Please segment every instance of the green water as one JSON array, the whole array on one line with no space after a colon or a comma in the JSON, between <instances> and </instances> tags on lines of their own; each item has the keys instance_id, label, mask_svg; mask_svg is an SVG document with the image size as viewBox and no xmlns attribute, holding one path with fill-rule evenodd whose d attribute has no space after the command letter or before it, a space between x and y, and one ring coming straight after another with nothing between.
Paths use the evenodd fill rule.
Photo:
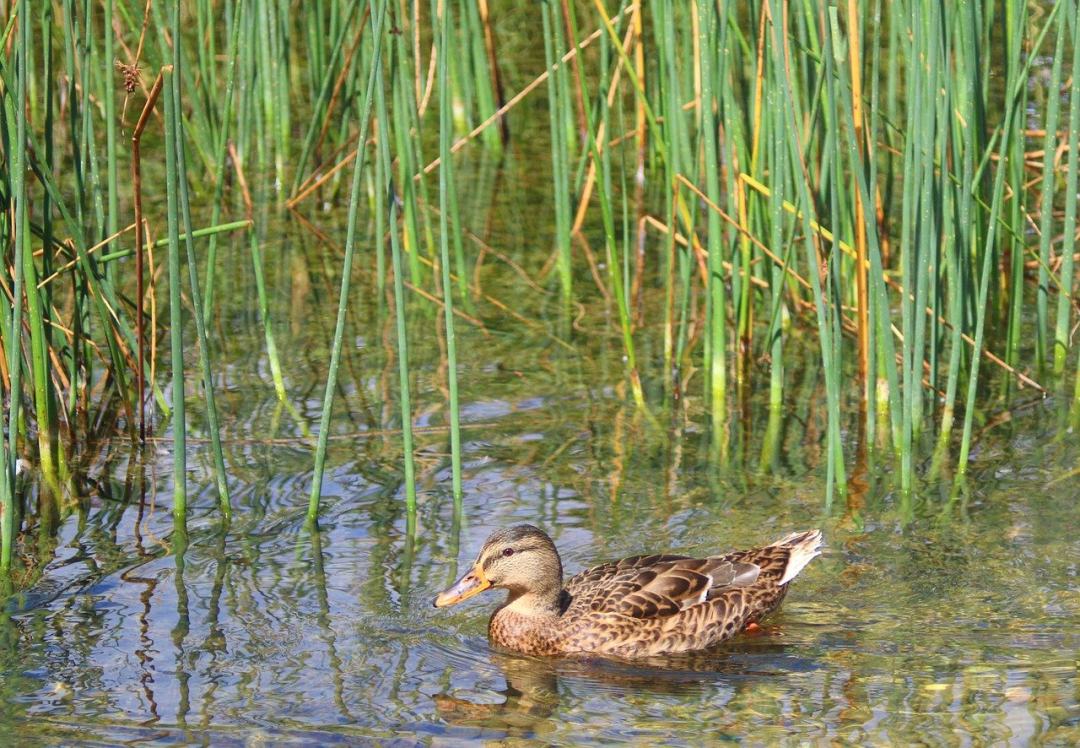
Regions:
<instances>
[{"instance_id":1,"label":"green water","mask_svg":"<svg viewBox=\"0 0 1080 748\"><path fill-rule=\"evenodd\" d=\"M691 376L678 407L658 411L659 429L637 416L625 393L620 340L600 297L574 325L560 313L557 297L527 289L517 271L489 253L475 274L485 293L512 306L526 324L475 293L467 312L485 327L459 320L466 484L463 514L456 518L451 498L443 378L433 307L419 298L409 308L420 499L415 528L407 520L401 481L392 308L377 293L367 254L351 310L318 536L303 530L313 459L302 429L317 424L332 326L337 254L283 218L262 245L271 273L273 328L295 417L274 397L243 236L225 245L216 322L218 388L236 520L221 533L206 445L189 445L191 512L186 552L179 556L171 518L171 447L166 423L142 453L122 439L95 440L78 462L81 500L60 523L54 539L30 537L25 551L44 565L0 621L0 726L25 744L81 741L240 744L387 742L448 744L509 738L546 745L621 740L693 745L708 739L748 739L753 743L1075 744L1080 738L1080 490L1080 441L1057 397L1039 403L998 383L988 393L969 479L955 486L949 465L931 479L932 439L922 448L924 481L910 498L896 491L891 456L859 444L857 407L848 408L849 497L826 505L822 459L825 417L822 375L792 336L784 411L772 421L755 393L733 421L728 456L717 459L700 408L701 376ZM604 560L655 549L704 554L771 541L793 530L822 527L829 547L794 583L785 605L760 634L702 655L641 663L546 661L493 652L484 637L493 594L449 610L432 610L431 599L472 559L490 529L524 520L551 532L570 572ZM544 260L529 248L546 240L522 198L500 193L533 166L523 159L477 177L476 205L492 206L486 238L533 275ZM648 315L641 336L644 360L659 361L661 328ZM204 434L194 380L189 388L194 435ZM650 403L663 402L662 382L645 377Z\"/></svg>"}]
</instances>

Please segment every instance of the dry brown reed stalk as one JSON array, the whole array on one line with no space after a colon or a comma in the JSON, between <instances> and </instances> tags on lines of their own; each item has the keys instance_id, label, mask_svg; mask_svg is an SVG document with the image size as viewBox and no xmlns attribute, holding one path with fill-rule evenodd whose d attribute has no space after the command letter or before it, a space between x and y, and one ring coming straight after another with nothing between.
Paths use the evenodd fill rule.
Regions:
<instances>
[{"instance_id":1,"label":"dry brown reed stalk","mask_svg":"<svg viewBox=\"0 0 1080 748\"><path fill-rule=\"evenodd\" d=\"M859 332L859 379L865 383L869 381L869 357L870 353L868 261L866 254L866 208L863 204L862 192L855 190L855 297L858 302ZM860 35L853 33L848 37L851 65L851 113L855 128L855 154L859 161L854 164L854 168L862 168L862 163L865 158L866 138L864 131L862 63L859 44ZM859 0L848 0L848 28L859 28Z\"/></svg>"},{"instance_id":2,"label":"dry brown reed stalk","mask_svg":"<svg viewBox=\"0 0 1080 748\"><path fill-rule=\"evenodd\" d=\"M244 172L241 160L239 157L234 144L230 142L228 146L229 155L235 171L238 186L240 187L242 199L244 203L246 216L249 220L253 220L254 212L254 207L252 198Z\"/></svg>"},{"instance_id":3,"label":"dry brown reed stalk","mask_svg":"<svg viewBox=\"0 0 1080 748\"><path fill-rule=\"evenodd\" d=\"M322 174L317 168L309 178L310 182L286 201L287 207L293 208L351 163L358 156L359 146L350 151L346 156L327 171ZM374 137L367 140L365 147L376 142Z\"/></svg>"},{"instance_id":4,"label":"dry brown reed stalk","mask_svg":"<svg viewBox=\"0 0 1080 748\"><path fill-rule=\"evenodd\" d=\"M484 46L497 104L500 109L505 103L504 87L496 50L496 43L487 0L478 0L477 4L484 35ZM504 145L509 142L510 137L509 122L507 118L500 115L499 117L501 138Z\"/></svg>"},{"instance_id":5,"label":"dry brown reed stalk","mask_svg":"<svg viewBox=\"0 0 1080 748\"><path fill-rule=\"evenodd\" d=\"M87 255L90 256L95 252L107 246L113 242L118 238L129 231L133 230L136 224L132 223L87 249ZM61 275L77 266L78 260L71 260L57 268L48 276L39 281L37 285L40 290ZM39 256L44 253L44 248L34 253Z\"/></svg>"},{"instance_id":6,"label":"dry brown reed stalk","mask_svg":"<svg viewBox=\"0 0 1080 748\"><path fill-rule=\"evenodd\" d=\"M587 173L580 195L577 212L571 227L571 234L579 233L588 209L596 176L597 165L590 155ZM614 103L621 80L624 60L620 59L613 74L606 96L608 106L611 107ZM607 125L607 120L599 122L596 137L596 149L598 154L604 150ZM628 54L635 37L635 25L630 23L622 43L624 51Z\"/></svg>"},{"instance_id":7,"label":"dry brown reed stalk","mask_svg":"<svg viewBox=\"0 0 1080 748\"><path fill-rule=\"evenodd\" d=\"M478 125L466 135L455 142L451 149L451 153L456 153L464 147L519 103L533 91L546 81L551 71L545 70L485 120ZM602 26L591 33L560 58L560 65L570 61L580 52L606 32ZM414 175L414 180L419 181L421 177L434 171L440 165L440 159L436 158L423 167L421 172ZM638 3L633 3L622 11L623 16L637 7Z\"/></svg>"},{"instance_id":8,"label":"dry brown reed stalk","mask_svg":"<svg viewBox=\"0 0 1080 748\"><path fill-rule=\"evenodd\" d=\"M406 288L434 304L439 309L444 312L445 310L445 303L436 296L406 280L404 284ZM490 335L482 321L456 308L453 311L456 316L468 322L477 328L485 337L489 337Z\"/></svg>"},{"instance_id":9,"label":"dry brown reed stalk","mask_svg":"<svg viewBox=\"0 0 1080 748\"><path fill-rule=\"evenodd\" d=\"M363 32L370 17L370 8L366 8L352 43L347 51L342 63L341 69L335 81L333 89L325 110L323 121L313 147L313 151L317 152L323 142L331 124L331 115L335 110L342 90L350 72L353 59L362 39Z\"/></svg>"},{"instance_id":10,"label":"dry brown reed stalk","mask_svg":"<svg viewBox=\"0 0 1080 748\"><path fill-rule=\"evenodd\" d=\"M586 107L583 90L580 84L581 78L579 60L575 57L571 62L572 72L571 79L573 86L578 124L579 137L583 139L587 137L588 129ZM561 15L563 22L563 32L567 40L573 40L573 34L571 22L571 10L569 6L569 0L561 0Z\"/></svg>"},{"instance_id":11,"label":"dry brown reed stalk","mask_svg":"<svg viewBox=\"0 0 1080 748\"><path fill-rule=\"evenodd\" d=\"M1047 389L1033 378L1011 366L991 351L985 348L980 352L986 359L1011 375L1022 385L1034 388L1046 394ZM707 200L703 193L684 178L680 177L711 210L716 210L727 222L732 220L719 207ZM834 240L833 233L814 220L810 220L810 227L820 239L829 242ZM740 179L752 188L766 196L771 193L767 187L746 174L739 174ZM842 240L836 240L836 244L844 253L857 260L856 250ZM902 294L905 293L902 285L884 273L883 280L890 287ZM784 201L784 210L801 218L801 213L791 203ZM948 329L952 329L952 324L948 322L944 315L938 314L935 318ZM960 338L970 346L974 347L974 338L963 332ZM899 340L903 339L902 333L894 327L894 332ZM928 306L925 313L935 316L935 312ZM768 253L775 263L780 261L775 255ZM758 244L763 251L768 251L763 244Z\"/></svg>"}]
</instances>

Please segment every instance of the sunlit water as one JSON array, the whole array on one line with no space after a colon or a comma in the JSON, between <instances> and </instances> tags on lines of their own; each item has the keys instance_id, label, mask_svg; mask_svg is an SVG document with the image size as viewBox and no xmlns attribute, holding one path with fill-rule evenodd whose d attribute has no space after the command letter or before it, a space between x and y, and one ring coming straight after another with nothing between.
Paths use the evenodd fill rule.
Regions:
<instances>
[{"instance_id":1,"label":"sunlit water","mask_svg":"<svg viewBox=\"0 0 1080 748\"><path fill-rule=\"evenodd\" d=\"M438 321L427 301L409 306L420 497L414 528L407 519L402 482L392 306L376 290L366 254L350 313L318 536L302 527L311 483L312 445L302 434L318 425L336 293L337 256L293 223L279 240L265 241L275 334L294 415L275 398L242 237L226 253L218 289L216 371L236 520L222 533L205 442L189 445L190 534L183 554L172 524L171 444L167 429L140 454L122 439L104 441L79 464L83 502L63 520L54 540L30 538L26 552L48 562L0 621L0 726L24 740L236 744L380 741L443 744L514 738L546 745L627 740L695 745L715 738L770 743L1076 744L1080 739L1080 478L1080 438L1069 425L1061 397L1035 403L1027 393L987 393L969 477L956 485L953 465L934 466L932 439L920 449L922 482L910 498L898 493L891 454L859 445L857 405L848 403L849 496L827 504L823 456L823 381L813 359L790 344L785 409L772 426L757 396L733 420L726 458L716 456L700 406L701 374L691 376L674 416L658 408L659 428L636 414L625 389L620 339L600 299L574 327L554 295L528 289L505 263L488 254L477 277L484 293L511 305L529 325L479 297L464 311L487 326L458 323L466 495L459 519L451 499ZM532 659L491 651L485 635L492 593L450 610L433 610L430 600L473 558L489 530L525 520L551 532L570 573L604 560L655 549L707 554L771 541L793 530L822 527L828 549L795 580L784 607L758 634L701 655L638 663ZM520 231L521 208L504 205L487 238L535 275L543 261L531 248L547 239ZM653 317L639 334L647 371L658 371L660 331ZM494 179L479 175L477 205L507 202ZM188 388L195 434L201 433L202 404L193 382ZM662 402L662 383L646 377L650 403Z\"/></svg>"}]
</instances>

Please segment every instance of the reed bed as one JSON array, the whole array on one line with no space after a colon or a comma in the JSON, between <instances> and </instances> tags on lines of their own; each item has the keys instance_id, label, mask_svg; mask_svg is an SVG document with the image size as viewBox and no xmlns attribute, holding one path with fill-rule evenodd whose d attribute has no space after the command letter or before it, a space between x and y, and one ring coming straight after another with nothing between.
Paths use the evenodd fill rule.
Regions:
<instances>
[{"instance_id":1,"label":"reed bed","mask_svg":"<svg viewBox=\"0 0 1080 748\"><path fill-rule=\"evenodd\" d=\"M26 458L41 476L38 502L61 507L72 490L70 465L101 422L137 442L145 430L172 429L175 521L185 519L187 395L204 402L221 515L230 517L229 482L215 397L220 233L247 231L274 394L308 435L284 382L289 363L276 352L261 239L289 214L323 240L313 203L346 212L336 323L313 458L308 522L317 522L348 307L364 292L394 305L402 482L411 518L416 504L409 346L441 346L451 490L458 511L462 496L461 368L485 354L459 346L455 326L503 317L575 352L580 308L594 330L607 326L622 350L624 388L638 428L675 438L690 419L706 424L717 470L730 463L732 446L753 393L767 392L770 434L805 394L790 390L792 366L819 366L827 425L822 435L827 503L846 490L851 454L869 449L895 458L897 488L910 494L923 478L966 474L979 408L1021 397L1056 397L1080 414L1074 286L1080 139L1080 23L1075 2L1020 3L853 0L843 3L551 0L505 9L485 2L195 0L191 3L133 0L10 0L2 10L3 164L0 171L5 264L0 335L6 430L0 462L0 569L10 568L19 536L34 514L16 485L16 461ZM455 166L470 159L509 157L524 140L543 140L551 161L543 189L551 230L535 239L521 273L523 293L560 298L553 320L534 320L471 281L480 260L464 217L468 198ZM158 370L156 341L170 335L169 388ZM144 213L143 195L165 193L165 208ZM425 320L423 341L406 321L408 309ZM372 270L374 288L355 287L356 273ZM152 311L168 293L168 324ZM811 340L815 361L795 355Z\"/></svg>"}]
</instances>

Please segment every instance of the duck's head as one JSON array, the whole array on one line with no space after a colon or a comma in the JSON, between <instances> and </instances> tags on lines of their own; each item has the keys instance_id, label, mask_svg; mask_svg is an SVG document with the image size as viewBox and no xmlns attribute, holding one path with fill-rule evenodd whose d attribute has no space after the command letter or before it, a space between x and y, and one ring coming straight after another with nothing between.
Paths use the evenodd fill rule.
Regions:
<instances>
[{"instance_id":1,"label":"duck's head","mask_svg":"<svg viewBox=\"0 0 1080 748\"><path fill-rule=\"evenodd\" d=\"M509 589L512 599L524 595L534 595L543 600L557 600L562 587L562 568L560 559L553 542L547 534L535 526L523 524L496 531L488 537L471 569L450 587L437 596L434 601L434 607L448 607L491 588Z\"/></svg>"}]
</instances>

